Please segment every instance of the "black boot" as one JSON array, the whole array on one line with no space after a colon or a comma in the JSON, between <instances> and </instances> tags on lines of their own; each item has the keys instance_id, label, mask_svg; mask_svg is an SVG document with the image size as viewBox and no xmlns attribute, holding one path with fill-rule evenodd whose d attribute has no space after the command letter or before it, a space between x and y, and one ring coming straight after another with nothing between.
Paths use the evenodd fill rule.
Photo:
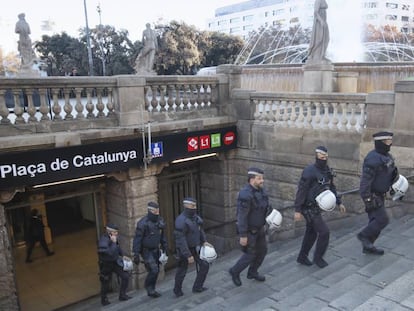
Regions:
<instances>
[{"instance_id":1,"label":"black boot","mask_svg":"<svg viewBox=\"0 0 414 311\"><path fill-rule=\"evenodd\" d=\"M104 307L105 306L110 304L110 302L107 297L102 297L101 299L101 303Z\"/></svg>"},{"instance_id":2,"label":"black boot","mask_svg":"<svg viewBox=\"0 0 414 311\"><path fill-rule=\"evenodd\" d=\"M310 266L313 264L308 258L309 257L305 256L300 255L298 256L296 261L301 264L303 265Z\"/></svg>"}]
</instances>

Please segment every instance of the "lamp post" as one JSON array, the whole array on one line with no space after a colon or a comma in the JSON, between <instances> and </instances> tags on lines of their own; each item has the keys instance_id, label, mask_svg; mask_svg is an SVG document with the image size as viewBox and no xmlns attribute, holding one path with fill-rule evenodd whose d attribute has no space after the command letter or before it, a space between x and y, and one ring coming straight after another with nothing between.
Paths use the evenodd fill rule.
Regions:
<instances>
[{"instance_id":1,"label":"lamp post","mask_svg":"<svg viewBox=\"0 0 414 311\"><path fill-rule=\"evenodd\" d=\"M93 76L93 65L92 54L90 38L90 32L89 28L88 23L87 11L86 0L84 0L84 7L86 26L87 45L88 51L89 70L89 75L92 76Z\"/></svg>"},{"instance_id":2,"label":"lamp post","mask_svg":"<svg viewBox=\"0 0 414 311\"><path fill-rule=\"evenodd\" d=\"M98 38L99 46L101 54L102 68L102 75L105 76L106 76L105 57L105 55L103 45L103 30L101 18L101 11L100 2L97 7L97 11L99 15L99 27Z\"/></svg>"}]
</instances>

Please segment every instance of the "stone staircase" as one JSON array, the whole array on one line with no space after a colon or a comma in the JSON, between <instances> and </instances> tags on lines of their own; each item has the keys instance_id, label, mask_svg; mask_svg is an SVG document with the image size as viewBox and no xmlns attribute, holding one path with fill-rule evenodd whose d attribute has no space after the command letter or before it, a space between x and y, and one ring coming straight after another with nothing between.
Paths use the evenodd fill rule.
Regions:
<instances>
[{"instance_id":1,"label":"stone staircase","mask_svg":"<svg viewBox=\"0 0 414 311\"><path fill-rule=\"evenodd\" d=\"M144 290L129 292L134 298L125 302L118 302L115 292L110 298L112 304L101 309L109 311L148 310L152 311L179 310L215 311L224 310L252 311L267 310L293 310L298 311L327 310L414 310L414 215L408 215L392 219L389 225L383 232L376 244L387 252L382 256L362 254L360 242L356 238L356 234L366 223L367 219L365 214L350 218L349 224L340 228L330 224L331 232L330 245L325 258L330 265L323 269L314 266L308 267L297 264L296 259L302 236L290 240L280 241L269 244L269 251L260 272L266 274L266 282L262 283L246 279L246 270L241 275L243 285L239 287L234 286L228 273L229 267L233 265L240 255L240 251L235 250L221 257L212 265L205 284L209 289L201 294L193 294L190 290L195 277L194 269L190 270L184 282L184 297L176 298L172 291L174 280L174 270L166 273L166 277L158 286L157 290L162 293L162 297L155 299L147 297ZM95 298L81 304L63 310L100 310L99 298Z\"/></svg>"}]
</instances>

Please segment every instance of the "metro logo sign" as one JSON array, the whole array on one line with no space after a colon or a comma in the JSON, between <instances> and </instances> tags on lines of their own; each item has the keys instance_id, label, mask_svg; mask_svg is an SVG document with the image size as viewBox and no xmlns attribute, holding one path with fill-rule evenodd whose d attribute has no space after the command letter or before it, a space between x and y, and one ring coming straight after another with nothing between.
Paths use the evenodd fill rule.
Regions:
<instances>
[{"instance_id":1,"label":"metro logo sign","mask_svg":"<svg viewBox=\"0 0 414 311\"><path fill-rule=\"evenodd\" d=\"M226 145L230 145L235 141L235 137L236 137L234 132L227 132L224 136L224 144Z\"/></svg>"},{"instance_id":2,"label":"metro logo sign","mask_svg":"<svg viewBox=\"0 0 414 311\"><path fill-rule=\"evenodd\" d=\"M202 135L204 136L200 136L200 150L207 149L211 148L210 147L210 136L208 135Z\"/></svg>"},{"instance_id":3,"label":"metro logo sign","mask_svg":"<svg viewBox=\"0 0 414 311\"><path fill-rule=\"evenodd\" d=\"M198 146L198 137L191 137L187 138L187 145L188 151L198 151L199 147Z\"/></svg>"}]
</instances>

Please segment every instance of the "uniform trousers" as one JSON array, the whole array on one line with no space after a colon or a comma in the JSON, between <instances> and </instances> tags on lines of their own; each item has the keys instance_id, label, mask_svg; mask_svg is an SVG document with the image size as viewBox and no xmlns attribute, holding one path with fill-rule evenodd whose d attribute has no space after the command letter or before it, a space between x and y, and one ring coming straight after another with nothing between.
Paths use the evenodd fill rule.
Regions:
<instances>
[{"instance_id":1,"label":"uniform trousers","mask_svg":"<svg viewBox=\"0 0 414 311\"><path fill-rule=\"evenodd\" d=\"M301 249L298 257L307 257L316 240L316 245L314 253L314 261L320 260L324 255L326 251L329 244L329 238L330 234L329 229L323 219L321 214L314 214L305 217L306 223L306 228L302 243Z\"/></svg>"},{"instance_id":2,"label":"uniform trousers","mask_svg":"<svg viewBox=\"0 0 414 311\"><path fill-rule=\"evenodd\" d=\"M379 236L382 230L387 226L389 222L389 218L386 211L384 204L384 197L378 196L374 198L374 204L375 208L371 210L367 211L369 221L367 226L361 231L361 235L369 239L371 243L374 243Z\"/></svg>"},{"instance_id":3,"label":"uniform trousers","mask_svg":"<svg viewBox=\"0 0 414 311\"><path fill-rule=\"evenodd\" d=\"M258 274L258 269L262 264L265 257L267 253L267 243L264 229L263 226L260 230L254 231L249 231L247 235L248 243L246 247L242 247L243 254L236 263L231 269L232 273L236 275L240 274L241 272L249 266L248 275L254 276Z\"/></svg>"},{"instance_id":4,"label":"uniform trousers","mask_svg":"<svg viewBox=\"0 0 414 311\"><path fill-rule=\"evenodd\" d=\"M153 292L155 289L155 287L159 272L159 256L160 256L158 247L155 249L144 249L143 252L144 265L148 273L146 278L145 281L145 287L148 292Z\"/></svg>"},{"instance_id":5,"label":"uniform trousers","mask_svg":"<svg viewBox=\"0 0 414 311\"><path fill-rule=\"evenodd\" d=\"M100 270L101 292L101 298L103 299L107 298L107 294L109 291L110 287L111 274L114 273L121 279L120 289L119 293L119 297L126 296L126 292L128 285L129 277L129 273L123 270L123 268L115 262L100 262Z\"/></svg>"},{"instance_id":6,"label":"uniform trousers","mask_svg":"<svg viewBox=\"0 0 414 311\"><path fill-rule=\"evenodd\" d=\"M200 259L199 255L195 248L190 248L190 251L194 259L196 266L197 273L196 278L193 285L193 289L197 290L202 288L207 276L210 267L209 263L205 261ZM176 270L174 291L181 291L183 282L187 272L188 266L188 258L181 255L180 256L178 261L178 265Z\"/></svg>"}]
</instances>

